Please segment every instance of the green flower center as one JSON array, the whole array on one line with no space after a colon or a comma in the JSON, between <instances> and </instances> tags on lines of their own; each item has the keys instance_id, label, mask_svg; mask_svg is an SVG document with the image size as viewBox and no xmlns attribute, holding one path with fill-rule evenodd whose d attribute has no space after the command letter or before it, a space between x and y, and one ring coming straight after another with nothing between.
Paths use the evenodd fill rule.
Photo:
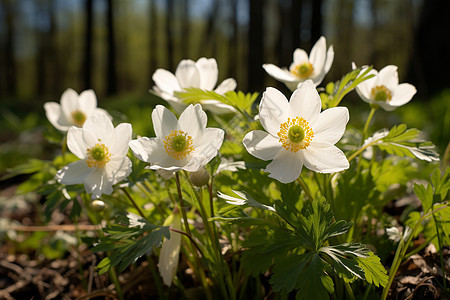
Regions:
<instances>
[{"instance_id":1,"label":"green flower center","mask_svg":"<svg viewBox=\"0 0 450 300\"><path fill-rule=\"evenodd\" d=\"M83 127L82 126L86 120L86 116L82 111L78 110L71 112L71 116L74 124L79 127Z\"/></svg>"},{"instance_id":2,"label":"green flower center","mask_svg":"<svg viewBox=\"0 0 450 300\"><path fill-rule=\"evenodd\" d=\"M172 130L169 135L164 138L164 147L168 155L178 160L184 159L186 156L194 150L193 144L193 140L191 136L181 130Z\"/></svg>"},{"instance_id":3,"label":"green flower center","mask_svg":"<svg viewBox=\"0 0 450 300\"><path fill-rule=\"evenodd\" d=\"M310 77L310 76L314 70L314 68L310 62L305 62L307 63L300 64L295 66L291 71L292 74L302 79L304 79Z\"/></svg>"},{"instance_id":4,"label":"green flower center","mask_svg":"<svg viewBox=\"0 0 450 300\"><path fill-rule=\"evenodd\" d=\"M388 89L383 85L380 85L373 88L372 87L371 93L372 99L375 101L379 101L388 102L392 99L392 95L390 90Z\"/></svg>"},{"instance_id":5,"label":"green flower center","mask_svg":"<svg viewBox=\"0 0 450 300\"><path fill-rule=\"evenodd\" d=\"M288 135L289 140L294 143L298 143L302 141L304 139L305 135L304 129L299 125L294 125L289 128Z\"/></svg>"},{"instance_id":6,"label":"green flower center","mask_svg":"<svg viewBox=\"0 0 450 300\"><path fill-rule=\"evenodd\" d=\"M87 153L88 157L86 161L89 167L93 167L102 168L106 165L106 163L110 161L111 154L109 152L108 148L103 144L97 143L96 145L92 147L87 149Z\"/></svg>"}]
</instances>

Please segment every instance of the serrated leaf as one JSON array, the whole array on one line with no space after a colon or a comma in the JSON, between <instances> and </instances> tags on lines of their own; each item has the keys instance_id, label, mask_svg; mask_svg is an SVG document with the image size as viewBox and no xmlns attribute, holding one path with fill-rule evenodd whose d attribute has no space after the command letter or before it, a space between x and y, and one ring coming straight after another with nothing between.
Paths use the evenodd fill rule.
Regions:
<instances>
[{"instance_id":1,"label":"serrated leaf","mask_svg":"<svg viewBox=\"0 0 450 300\"><path fill-rule=\"evenodd\" d=\"M428 184L426 188L424 185L415 183L413 188L414 192L422 203L423 211L426 212L432 207L433 201L433 189L431 185L432 184Z\"/></svg>"},{"instance_id":2,"label":"serrated leaf","mask_svg":"<svg viewBox=\"0 0 450 300\"><path fill-rule=\"evenodd\" d=\"M387 283L389 278L386 270L379 260L381 259L372 252L369 252L369 256L365 257L356 257L360 267L364 270L365 277L368 282L373 284L379 288L380 285L384 287Z\"/></svg>"}]
</instances>

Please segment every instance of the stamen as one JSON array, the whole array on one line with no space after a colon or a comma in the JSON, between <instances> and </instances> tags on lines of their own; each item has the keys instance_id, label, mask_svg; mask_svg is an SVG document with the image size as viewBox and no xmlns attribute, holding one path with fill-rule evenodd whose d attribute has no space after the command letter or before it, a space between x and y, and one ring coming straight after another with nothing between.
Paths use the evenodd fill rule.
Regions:
<instances>
[{"instance_id":1,"label":"stamen","mask_svg":"<svg viewBox=\"0 0 450 300\"><path fill-rule=\"evenodd\" d=\"M309 78L312 73L313 73L314 69L313 65L309 62L307 62L302 64L296 65L292 68L291 68L290 72L301 79Z\"/></svg>"},{"instance_id":2,"label":"stamen","mask_svg":"<svg viewBox=\"0 0 450 300\"><path fill-rule=\"evenodd\" d=\"M111 154L109 152L108 148L103 144L97 143L96 145L92 147L87 149L87 152L88 158L86 161L89 167L93 167L102 168L110 161Z\"/></svg>"},{"instance_id":3,"label":"stamen","mask_svg":"<svg viewBox=\"0 0 450 300\"><path fill-rule=\"evenodd\" d=\"M371 96L373 100L378 101L384 101L389 102L392 98L392 94L390 90L383 85L380 85L373 88L372 88L371 92Z\"/></svg>"},{"instance_id":4,"label":"stamen","mask_svg":"<svg viewBox=\"0 0 450 300\"><path fill-rule=\"evenodd\" d=\"M79 127L82 127L84 123L86 120L86 116L82 111L78 110L71 112L71 116L74 124Z\"/></svg>"},{"instance_id":5,"label":"stamen","mask_svg":"<svg viewBox=\"0 0 450 300\"><path fill-rule=\"evenodd\" d=\"M164 141L164 147L168 155L178 160L183 159L194 150L193 144L193 140L191 136L181 130L172 130L169 135L165 137Z\"/></svg>"},{"instance_id":6,"label":"stamen","mask_svg":"<svg viewBox=\"0 0 450 300\"><path fill-rule=\"evenodd\" d=\"M304 119L300 117L296 117L293 119L288 118L288 120L280 125L280 131L276 134L280 137L280 142L285 149L292 152L296 152L309 146L314 136L314 133L310 127L308 122Z\"/></svg>"}]
</instances>

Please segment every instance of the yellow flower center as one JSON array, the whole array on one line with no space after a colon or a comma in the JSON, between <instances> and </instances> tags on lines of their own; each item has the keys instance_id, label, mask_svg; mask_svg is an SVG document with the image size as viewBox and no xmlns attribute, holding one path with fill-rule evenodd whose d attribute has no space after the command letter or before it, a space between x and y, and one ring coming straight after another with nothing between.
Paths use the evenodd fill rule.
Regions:
<instances>
[{"instance_id":1,"label":"yellow flower center","mask_svg":"<svg viewBox=\"0 0 450 300\"><path fill-rule=\"evenodd\" d=\"M87 149L87 153L88 157L87 161L86 161L89 167L103 168L110 160L111 154L110 154L108 149L104 144L98 143L96 145L92 147Z\"/></svg>"},{"instance_id":2,"label":"yellow flower center","mask_svg":"<svg viewBox=\"0 0 450 300\"><path fill-rule=\"evenodd\" d=\"M288 118L288 120L280 125L280 130L277 134L279 137L283 147L287 150L292 152L296 152L309 146L314 136L314 133L310 127L308 122L304 119L300 117L296 117L293 119Z\"/></svg>"},{"instance_id":3,"label":"yellow flower center","mask_svg":"<svg viewBox=\"0 0 450 300\"><path fill-rule=\"evenodd\" d=\"M314 68L310 62L308 62L294 66L291 71L292 74L302 79L309 78L309 77L312 73L314 70Z\"/></svg>"},{"instance_id":4,"label":"yellow flower center","mask_svg":"<svg viewBox=\"0 0 450 300\"><path fill-rule=\"evenodd\" d=\"M376 101L384 101L388 102L392 99L392 95L390 90L383 85L380 85L373 88L372 87L371 93L372 99Z\"/></svg>"},{"instance_id":5,"label":"yellow flower center","mask_svg":"<svg viewBox=\"0 0 450 300\"><path fill-rule=\"evenodd\" d=\"M72 119L75 125L81 128L86 120L86 116L82 111L76 110L77 111L73 111L71 114Z\"/></svg>"},{"instance_id":6,"label":"yellow flower center","mask_svg":"<svg viewBox=\"0 0 450 300\"><path fill-rule=\"evenodd\" d=\"M193 144L193 140L191 136L181 130L172 130L169 135L165 137L164 142L164 147L168 155L178 160L184 159L186 156L194 150Z\"/></svg>"}]
</instances>

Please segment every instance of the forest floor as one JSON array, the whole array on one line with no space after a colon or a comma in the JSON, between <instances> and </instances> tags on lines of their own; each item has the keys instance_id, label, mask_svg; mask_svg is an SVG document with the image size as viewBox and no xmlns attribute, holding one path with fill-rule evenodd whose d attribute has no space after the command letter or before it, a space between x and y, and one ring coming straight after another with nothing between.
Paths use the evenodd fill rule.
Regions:
<instances>
[{"instance_id":1,"label":"forest floor","mask_svg":"<svg viewBox=\"0 0 450 300\"><path fill-rule=\"evenodd\" d=\"M72 246L68 248L63 257L55 259L48 259L37 249L21 249L19 242L9 239L3 239L0 249L0 299L36 299L118 299L114 286L111 282L108 274L99 275L95 267L103 257L101 255L92 253L84 243L79 246ZM447 278L450 270L450 247L443 248L443 262L433 245L429 245L403 262L392 285L388 299L450 299L443 293L442 262L447 270ZM153 284L151 272L147 261L143 259L138 261L133 267L129 268L118 277L125 299L158 299L157 289ZM16 221L21 224L21 229L28 232L20 233L21 239L29 237L35 229L34 225L43 225L38 216L42 215L36 210L36 205L19 205L13 210L0 210L0 217ZM47 230L55 232L59 228L73 231L67 217L59 213L46 225ZM14 186L3 190L0 194L0 200L14 196ZM92 227L87 221L80 220L78 227L82 229ZM181 295L172 289L170 295L170 299L179 299ZM185 294L195 295L198 288L185 289ZM419 238L415 242L415 247L420 246L424 241ZM195 296L186 298L199 299ZM265 282L269 278L262 278ZM266 298L272 299L273 295Z\"/></svg>"}]
</instances>

